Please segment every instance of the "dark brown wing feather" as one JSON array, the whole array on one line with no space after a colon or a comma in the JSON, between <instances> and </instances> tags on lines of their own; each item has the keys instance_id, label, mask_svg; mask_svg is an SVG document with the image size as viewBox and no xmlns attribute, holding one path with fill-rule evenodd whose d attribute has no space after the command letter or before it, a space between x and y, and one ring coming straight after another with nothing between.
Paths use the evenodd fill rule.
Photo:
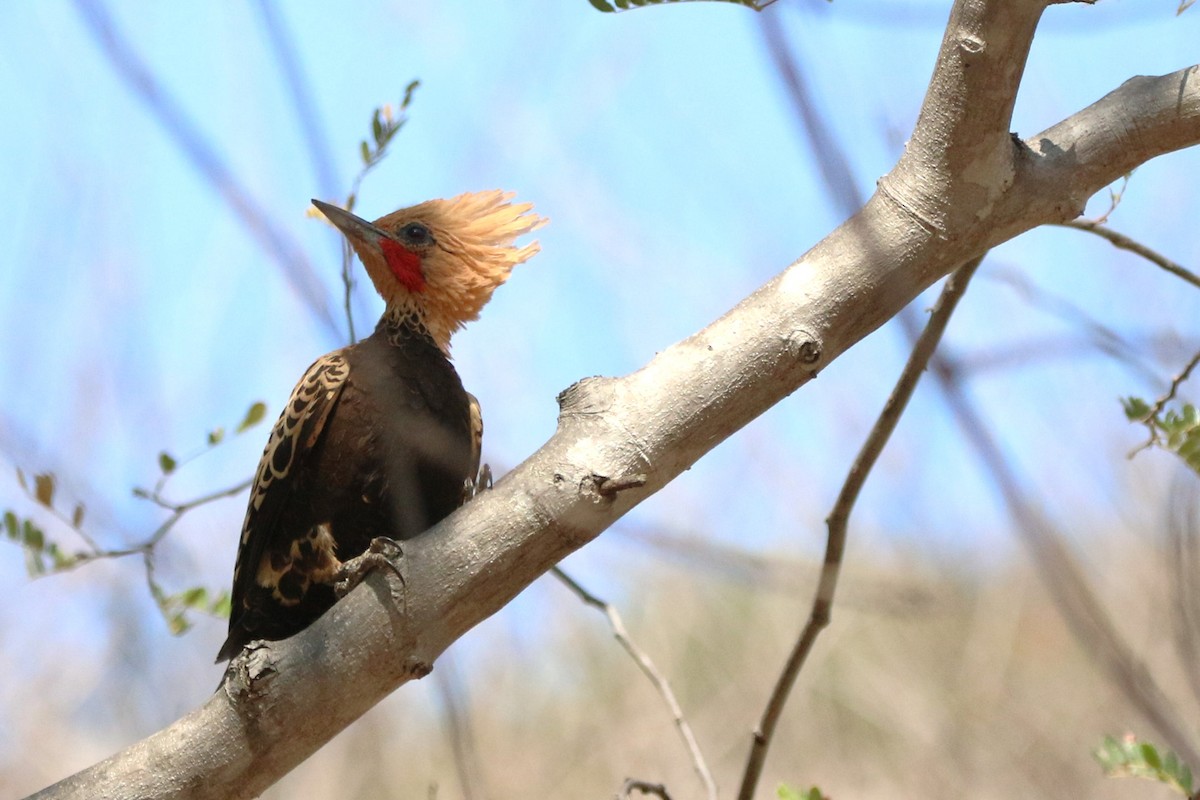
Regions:
<instances>
[{"instance_id":1,"label":"dark brown wing feather","mask_svg":"<svg viewBox=\"0 0 1200 800\"><path fill-rule=\"evenodd\" d=\"M231 600L230 636L218 654L218 661L230 658L245 644L245 637L234 635L255 629L254 621L243 617L256 611L247 607L247 600L254 588L264 554L276 530L278 520L293 496L289 480L299 469L319 439L347 381L349 366L342 351L335 351L317 360L306 372L294 389L269 438L257 470L241 535L235 567Z\"/></svg>"},{"instance_id":2,"label":"dark brown wing feather","mask_svg":"<svg viewBox=\"0 0 1200 800\"><path fill-rule=\"evenodd\" d=\"M229 635L218 658L230 658L252 639L283 639L305 628L336 602L332 583L342 562L364 552L374 536L411 539L445 517L466 499L465 487L475 479L482 420L449 361L425 332L405 326L389 326L385 320L371 337L316 362L301 380L271 435L252 491L235 572Z\"/></svg>"},{"instance_id":3,"label":"dark brown wing feather","mask_svg":"<svg viewBox=\"0 0 1200 800\"><path fill-rule=\"evenodd\" d=\"M463 501L469 500L485 487L481 485L485 479L481 469L483 425L481 406L477 398L472 393L467 393L469 409L471 444L470 471L464 490Z\"/></svg>"}]
</instances>

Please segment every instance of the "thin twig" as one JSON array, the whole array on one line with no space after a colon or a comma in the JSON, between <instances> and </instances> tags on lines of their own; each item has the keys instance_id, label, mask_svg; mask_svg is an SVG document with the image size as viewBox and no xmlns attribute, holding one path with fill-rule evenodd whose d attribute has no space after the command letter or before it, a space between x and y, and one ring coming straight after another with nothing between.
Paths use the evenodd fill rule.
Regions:
<instances>
[{"instance_id":1,"label":"thin twig","mask_svg":"<svg viewBox=\"0 0 1200 800\"><path fill-rule=\"evenodd\" d=\"M1176 333L1148 333L1122 338L1119 347L1093 333L1086 332L1081 334L1052 334L1002 342L990 347L981 347L959 359L959 365L968 375L977 376L991 372L1004 372L1048 361L1074 359L1092 352L1098 351L1112 358L1139 379L1148 382L1158 382L1161 372L1146 362L1140 354L1153 351L1155 361L1166 360L1166 353L1186 349Z\"/></svg>"},{"instance_id":2,"label":"thin twig","mask_svg":"<svg viewBox=\"0 0 1200 800\"><path fill-rule=\"evenodd\" d=\"M139 554L146 555L151 553L155 548L185 514L197 508L222 499L236 495L249 488L253 479L247 479L237 484L182 503L171 504L156 493L147 494L145 498L172 512L147 538L137 544L122 548L114 548L110 549L94 547L92 552L81 554L78 563L110 558L118 558Z\"/></svg>"},{"instance_id":3,"label":"thin twig","mask_svg":"<svg viewBox=\"0 0 1200 800\"><path fill-rule=\"evenodd\" d=\"M1167 404L1175 398L1180 386L1189 379L1192 373L1200 362L1200 352L1197 352L1190 360L1181 372L1172 379L1169 389L1166 393L1158 398L1152 410L1151 416L1156 416L1164 410Z\"/></svg>"},{"instance_id":4,"label":"thin twig","mask_svg":"<svg viewBox=\"0 0 1200 800\"><path fill-rule=\"evenodd\" d=\"M223 498L234 496L247 489L253 484L253 478L248 478L239 483L198 497L181 503L173 504L158 495L151 498L163 507L176 512L183 513Z\"/></svg>"},{"instance_id":5,"label":"thin twig","mask_svg":"<svg viewBox=\"0 0 1200 800\"><path fill-rule=\"evenodd\" d=\"M707 798L717 800L717 787L690 726L687 722L667 680L659 671L650 658L630 637L616 608L591 593L558 567L554 567L551 571L560 581L585 603L599 609L607 618L615 638L634 660L640 669L653 684L668 707L688 751L694 768L704 785Z\"/></svg>"},{"instance_id":6,"label":"thin twig","mask_svg":"<svg viewBox=\"0 0 1200 800\"><path fill-rule=\"evenodd\" d=\"M467 711L463 700L464 688L452 653L446 653L438 661L438 667L433 674L435 684L443 706L443 715L448 731L454 761L459 780L461 795L465 800L490 796L483 780Z\"/></svg>"},{"instance_id":7,"label":"thin twig","mask_svg":"<svg viewBox=\"0 0 1200 800\"><path fill-rule=\"evenodd\" d=\"M796 642L777 680L753 739L738 796L739 800L752 800L779 719L791 689L821 630L828 625L846 543L849 515L870 472L894 430L944 332L947 323L982 260L981 256L965 264L948 278L923 332L917 341L897 383L853 464L827 521L828 537L824 563L808 621Z\"/></svg>"},{"instance_id":8,"label":"thin twig","mask_svg":"<svg viewBox=\"0 0 1200 800\"><path fill-rule=\"evenodd\" d=\"M77 12L118 76L148 109L198 173L212 185L234 213L235 218L249 230L269 256L281 267L285 275L317 319L336 336L340 336L324 297L324 289L304 254L283 229L276 226L175 101L165 90L123 37L99 0L75 0Z\"/></svg>"},{"instance_id":9,"label":"thin twig","mask_svg":"<svg viewBox=\"0 0 1200 800\"><path fill-rule=\"evenodd\" d=\"M1149 438L1129 454L1130 458L1160 442L1159 429L1156 422L1168 403L1176 397L1179 387L1188 380L1191 374L1200 362L1200 350L1192 357L1182 371L1173 377L1167 392L1159 397L1151 408L1140 420L1149 430Z\"/></svg>"},{"instance_id":10,"label":"thin twig","mask_svg":"<svg viewBox=\"0 0 1200 800\"><path fill-rule=\"evenodd\" d=\"M654 795L664 800L672 800L663 784L656 784L645 781L634 779L627 779L622 786L622 793L617 797L629 800L632 796L632 792L637 791L644 795Z\"/></svg>"},{"instance_id":11,"label":"thin twig","mask_svg":"<svg viewBox=\"0 0 1200 800\"><path fill-rule=\"evenodd\" d=\"M1150 248L1131 238L1096 222L1081 220L1074 220L1056 224L1060 226L1089 232L1104 238L1116 247L1131 252L1144 258L1157 266L1196 287L1200 289L1200 276L1194 273Z\"/></svg>"}]
</instances>

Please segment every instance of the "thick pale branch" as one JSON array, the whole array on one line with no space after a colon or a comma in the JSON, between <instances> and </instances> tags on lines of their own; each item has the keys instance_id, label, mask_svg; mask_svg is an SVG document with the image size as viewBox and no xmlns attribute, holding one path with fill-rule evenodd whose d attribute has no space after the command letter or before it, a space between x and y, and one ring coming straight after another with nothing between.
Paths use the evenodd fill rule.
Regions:
<instances>
[{"instance_id":1,"label":"thick pale branch","mask_svg":"<svg viewBox=\"0 0 1200 800\"><path fill-rule=\"evenodd\" d=\"M970 258L1034 226L1073 218L1089 195L1148 158L1200 142L1200 104L1194 68L1158 78L1137 78L1079 114L1022 144L1007 132L1012 102L1042 3L1037 0L958 0L912 146L867 205L802 258L711 326L667 349L642 369L622 379L590 378L563 392L558 431L547 444L496 485L437 527L404 545L403 580L377 572L305 632L291 639L254 648L234 660L223 688L203 706L157 734L37 795L44 798L140 797L235 798L255 796L403 682L427 674L435 658L455 639L504 605L534 579L593 538L735 431L808 381L823 367L892 316L930 284Z\"/></svg>"}]
</instances>

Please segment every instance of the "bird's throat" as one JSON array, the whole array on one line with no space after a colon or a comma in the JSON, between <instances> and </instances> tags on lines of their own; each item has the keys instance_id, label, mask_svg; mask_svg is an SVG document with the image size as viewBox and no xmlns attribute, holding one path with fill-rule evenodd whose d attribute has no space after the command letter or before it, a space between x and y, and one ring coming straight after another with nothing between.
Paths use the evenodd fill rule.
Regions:
<instances>
[{"instance_id":1,"label":"bird's throat","mask_svg":"<svg viewBox=\"0 0 1200 800\"><path fill-rule=\"evenodd\" d=\"M387 238L381 238L381 248L385 259L391 272L398 282L410 292L422 292L425 287L425 278L421 265L421 258L397 242Z\"/></svg>"}]
</instances>

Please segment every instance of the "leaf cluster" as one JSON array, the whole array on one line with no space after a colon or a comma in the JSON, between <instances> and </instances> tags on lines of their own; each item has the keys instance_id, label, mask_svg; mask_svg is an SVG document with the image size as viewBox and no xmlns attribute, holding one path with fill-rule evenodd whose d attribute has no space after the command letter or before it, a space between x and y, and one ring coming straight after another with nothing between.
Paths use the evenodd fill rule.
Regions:
<instances>
[{"instance_id":1,"label":"leaf cluster","mask_svg":"<svg viewBox=\"0 0 1200 800\"><path fill-rule=\"evenodd\" d=\"M388 147L394 137L403 127L408 120L406 113L412 101L414 93L420 84L419 80L412 80L405 89L403 97L395 111L388 105L374 109L371 122L371 140L364 139L360 141L360 153L362 167L352 184L352 189L348 196L344 208L353 212L362 179L388 154Z\"/></svg>"},{"instance_id":2,"label":"leaf cluster","mask_svg":"<svg viewBox=\"0 0 1200 800\"><path fill-rule=\"evenodd\" d=\"M151 580L149 584L151 593L172 634L181 635L189 629L192 623L187 616L188 612L202 613L220 618L228 618L231 610L231 597L229 591L211 592L203 586L195 586L173 594L167 594L156 581Z\"/></svg>"},{"instance_id":3,"label":"leaf cluster","mask_svg":"<svg viewBox=\"0 0 1200 800\"><path fill-rule=\"evenodd\" d=\"M1094 756L1108 777L1138 777L1156 781L1193 800L1198 796L1193 790L1193 776L1190 767L1183 763L1174 752L1170 751L1161 754L1155 746L1148 742L1139 742L1131 734L1119 739L1107 735L1100 746L1093 751Z\"/></svg>"},{"instance_id":4,"label":"leaf cluster","mask_svg":"<svg viewBox=\"0 0 1200 800\"><path fill-rule=\"evenodd\" d=\"M145 565L147 586L171 632L178 635L189 629L188 612L199 612L227 618L231 601L228 592L212 592L202 586L194 586L175 593L168 593L154 577L154 560L156 547L185 514L202 505L240 493L248 486L247 482L181 503L170 502L163 495L168 480L178 469L228 440L225 428L219 427L208 432L203 447L184 457L177 457L164 450L158 454L157 465L161 474L152 489L133 488L134 496L150 502L171 513L145 540L132 546L116 548L101 547L85 530L85 505L76 502L68 514L56 505L57 478L52 472L37 473L29 480L22 469L17 469L18 484L33 501L47 510L82 540L87 547L70 554L32 519L23 517L12 510L5 510L2 525L7 539L24 548L28 572L34 577L63 571L90 561L141 554ZM263 402L254 402L233 430L235 437L258 424L265 418L267 409Z\"/></svg>"},{"instance_id":5,"label":"leaf cluster","mask_svg":"<svg viewBox=\"0 0 1200 800\"><path fill-rule=\"evenodd\" d=\"M1200 474L1200 413L1195 405L1188 403L1172 408L1157 404L1153 406L1142 398L1130 397L1122 400L1123 409L1129 420L1146 425L1150 432L1151 437L1147 445L1156 445L1178 456L1193 470Z\"/></svg>"},{"instance_id":6,"label":"leaf cluster","mask_svg":"<svg viewBox=\"0 0 1200 800\"><path fill-rule=\"evenodd\" d=\"M162 488L162 481L176 471L180 466L197 458L225 441L226 431L224 427L217 427L206 434L206 447L181 459L164 450L158 454L158 465L162 475L157 491ZM266 405L259 401L252 404L234 430L234 435L240 435L263 420L266 413ZM133 491L135 496L148 499L155 493L136 487Z\"/></svg>"}]
</instances>

